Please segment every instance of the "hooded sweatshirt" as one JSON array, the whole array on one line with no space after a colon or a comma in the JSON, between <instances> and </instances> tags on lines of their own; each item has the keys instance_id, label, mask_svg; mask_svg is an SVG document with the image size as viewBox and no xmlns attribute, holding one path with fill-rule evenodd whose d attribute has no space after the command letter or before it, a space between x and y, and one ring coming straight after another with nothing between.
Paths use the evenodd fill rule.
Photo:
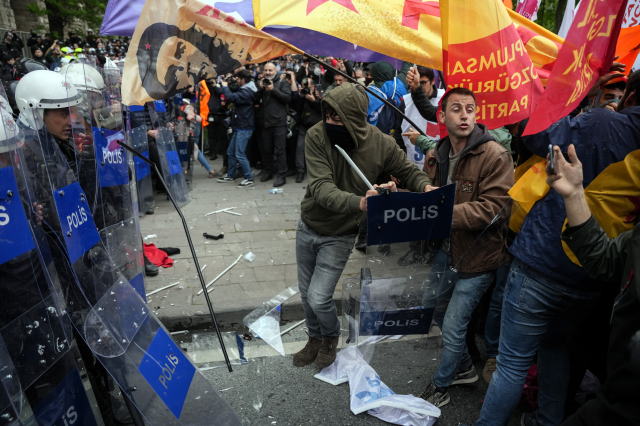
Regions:
<instances>
[{"instance_id":1,"label":"hooded sweatshirt","mask_svg":"<svg viewBox=\"0 0 640 426\"><path fill-rule=\"evenodd\" d=\"M222 86L222 92L225 96L226 102L234 103L235 107L231 115L231 127L235 130L253 130L255 127L255 115L254 96L258 89L253 81L241 86L237 92L233 92L227 87Z\"/></svg>"},{"instance_id":2,"label":"hooded sweatshirt","mask_svg":"<svg viewBox=\"0 0 640 426\"><path fill-rule=\"evenodd\" d=\"M331 142L325 130L323 120L308 130L305 143L305 152L309 182L306 192L301 204L301 218L312 230L325 235L346 235L355 233L360 225L366 218L366 213L359 210L360 199L364 197L368 188ZM401 180L406 188L414 192L423 192L426 185L430 183L429 177L407 160L406 155L398 146L392 137L384 134L374 126L367 123L368 97L362 85L345 82L327 95L321 104L331 106L339 115L354 141L355 148L347 153L369 181L375 181L377 177L383 173L391 174Z\"/></svg>"}]
</instances>

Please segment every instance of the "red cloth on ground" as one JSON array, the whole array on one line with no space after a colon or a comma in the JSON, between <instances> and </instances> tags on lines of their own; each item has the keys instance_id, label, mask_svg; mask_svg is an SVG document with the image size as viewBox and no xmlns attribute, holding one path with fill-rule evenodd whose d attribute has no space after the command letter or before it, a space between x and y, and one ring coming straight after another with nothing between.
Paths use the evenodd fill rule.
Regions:
<instances>
[{"instance_id":1,"label":"red cloth on ground","mask_svg":"<svg viewBox=\"0 0 640 426\"><path fill-rule=\"evenodd\" d=\"M144 253L148 260L157 266L161 266L165 268L172 267L174 262L164 251L160 250L153 244L143 243L144 247Z\"/></svg>"}]
</instances>

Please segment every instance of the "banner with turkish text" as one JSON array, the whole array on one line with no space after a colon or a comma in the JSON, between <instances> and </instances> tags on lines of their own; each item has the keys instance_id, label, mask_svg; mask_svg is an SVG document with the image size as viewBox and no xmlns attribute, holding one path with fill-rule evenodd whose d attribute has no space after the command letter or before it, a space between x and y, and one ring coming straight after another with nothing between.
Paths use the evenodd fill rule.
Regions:
<instances>
[{"instance_id":1,"label":"banner with turkish text","mask_svg":"<svg viewBox=\"0 0 640 426\"><path fill-rule=\"evenodd\" d=\"M478 0L471 2L460 0L441 0L442 26L442 45L445 68L444 72L447 88L464 87L474 92L477 102L477 120L492 129L517 122L528 117L533 110L543 91L542 85L538 79L534 66L506 9L497 0Z\"/></svg>"},{"instance_id":2,"label":"banner with turkish text","mask_svg":"<svg viewBox=\"0 0 640 426\"><path fill-rule=\"evenodd\" d=\"M198 0L146 0L130 45L123 77L123 102L127 105L143 105L148 101L164 99L195 85L202 80L227 73L247 63L258 63L290 53L302 53L298 49L268 34L249 26L240 20Z\"/></svg>"},{"instance_id":3,"label":"banner with turkish text","mask_svg":"<svg viewBox=\"0 0 640 426\"><path fill-rule=\"evenodd\" d=\"M549 78L545 91L531 117L523 135L534 134L546 129L559 119L568 115L582 100L600 76L606 73L612 60L627 0L584 0L578 11Z\"/></svg>"}]
</instances>

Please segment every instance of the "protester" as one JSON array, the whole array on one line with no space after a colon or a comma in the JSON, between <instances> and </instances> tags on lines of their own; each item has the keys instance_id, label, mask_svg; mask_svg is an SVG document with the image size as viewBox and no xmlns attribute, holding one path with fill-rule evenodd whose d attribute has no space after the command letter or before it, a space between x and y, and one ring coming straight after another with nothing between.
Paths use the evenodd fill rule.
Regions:
<instances>
[{"instance_id":1,"label":"protester","mask_svg":"<svg viewBox=\"0 0 640 426\"><path fill-rule=\"evenodd\" d=\"M306 140L306 158L309 183L301 205L301 215L296 232L296 250L299 286L309 334L309 339L305 347L293 356L294 366L305 366L315 361L317 366L323 368L332 364L336 356L338 341L341 332L335 304L333 300L333 293L351 252L360 224L364 221L368 197L377 195L376 191L370 190L333 146L338 145L348 153L367 178L373 181L379 175L384 172L397 176L407 188L416 192L426 191L430 182L428 176L413 166L392 139L367 122L367 96L362 86L344 82L322 100L323 120L308 130ZM396 191L395 183L388 182L392 191Z\"/></svg>"},{"instance_id":2,"label":"protester","mask_svg":"<svg viewBox=\"0 0 640 426\"><path fill-rule=\"evenodd\" d=\"M234 93L229 90L227 81L222 81L222 92L228 102L234 103L235 107L231 116L231 127L234 132L227 151L228 161L228 168L227 175L218 179L218 182L225 183L235 181L236 167L239 164L245 179L237 186L240 188L249 187L254 185L254 181L249 162L246 156L246 151L247 145L255 128L254 96L258 91L251 77L251 73L247 70L243 70L237 73L237 83L240 87L238 91Z\"/></svg>"},{"instance_id":3,"label":"protester","mask_svg":"<svg viewBox=\"0 0 640 426\"><path fill-rule=\"evenodd\" d=\"M183 102L185 105L183 109L187 121L193 124L191 127L195 129L193 136L196 141L199 140L201 128L202 119L200 115L196 114L193 106L187 98L183 98ZM198 150L197 158L203 167L207 170L209 178L220 176L209 164L201 150L197 149L196 145L197 152ZM194 88L190 88L191 90Z\"/></svg>"},{"instance_id":4,"label":"protester","mask_svg":"<svg viewBox=\"0 0 640 426\"><path fill-rule=\"evenodd\" d=\"M511 154L495 142L483 124L476 123L476 100L473 92L464 88L453 88L445 94L441 102L442 110L439 114L439 121L447 126L448 136L438 142L435 148L426 155L427 173L436 187L458 182L451 237L445 240L432 262L429 283L439 283L439 275L453 267L456 272L441 286L438 302L449 302L444 317L436 310L434 320L443 332L443 353L437 372L420 397L438 407L448 404L450 400L448 389L451 385L472 383L479 380L464 340L471 314L495 276L495 271L508 260L505 243L506 225L496 231L494 236L480 247L474 243L497 216L508 217L508 192L514 181Z\"/></svg>"},{"instance_id":5,"label":"protester","mask_svg":"<svg viewBox=\"0 0 640 426\"><path fill-rule=\"evenodd\" d=\"M538 365L539 407L535 414L526 413L521 421L523 425L559 425L563 419L567 385L570 372L567 350L567 339L573 326L579 324L593 309L597 309L603 283L590 277L582 267L571 261L565 252L559 236L564 226L565 218L562 197L551 188L529 211L510 250L514 258L505 286L497 365L490 384L477 425L504 424L509 420L519 400L519 395L530 365L537 353ZM571 143L585 166L583 172L583 183L586 187L609 165L623 160L628 153L639 148L640 126L640 111L635 93L640 91L640 72L631 73L618 113L601 108L593 109L574 118L565 117L543 132L524 138L524 142L533 153L545 157L550 144L559 145L564 152ZM608 74L597 81L592 92L597 92L601 82L611 78Z\"/></svg>"},{"instance_id":6,"label":"protester","mask_svg":"<svg viewBox=\"0 0 640 426\"><path fill-rule=\"evenodd\" d=\"M261 135L260 146L263 162L263 175L259 181L266 182L273 178L274 173L279 174L273 186L278 188L286 183L287 168L286 151L287 119L287 105L291 99L291 85L284 79L278 79L276 67L272 62L264 65L265 78L258 81L258 89L256 99L260 106L259 124L261 128ZM277 159L277 171L273 160L274 152Z\"/></svg>"},{"instance_id":7,"label":"protester","mask_svg":"<svg viewBox=\"0 0 640 426\"><path fill-rule=\"evenodd\" d=\"M6 81L16 80L16 74L17 70L15 65L16 61L13 54L8 53L4 55L3 60L4 64L2 66L1 71L1 78Z\"/></svg>"},{"instance_id":8,"label":"protester","mask_svg":"<svg viewBox=\"0 0 640 426\"><path fill-rule=\"evenodd\" d=\"M567 244L590 277L600 280L616 290L617 295L611 318L611 336L608 353L608 377L596 399L589 401L579 409L577 413L563 422L562 426L628 425L640 423L640 408L635 397L640 381L640 346L636 340L640 329L640 276L634 272L640 267L640 230L636 216L634 230L625 232L613 239L609 239L591 213L584 193L582 164L577 155L573 144L566 150L571 163L566 161L559 147L554 147L555 157L554 172L550 168L551 161L547 160L547 183L563 198L568 222L561 239Z\"/></svg>"}]
</instances>

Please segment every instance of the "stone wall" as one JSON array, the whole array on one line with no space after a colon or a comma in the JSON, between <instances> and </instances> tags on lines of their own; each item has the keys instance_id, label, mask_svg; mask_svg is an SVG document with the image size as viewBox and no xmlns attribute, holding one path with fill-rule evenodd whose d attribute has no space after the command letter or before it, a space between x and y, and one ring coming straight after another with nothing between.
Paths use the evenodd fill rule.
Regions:
<instances>
[{"instance_id":1,"label":"stone wall","mask_svg":"<svg viewBox=\"0 0 640 426\"><path fill-rule=\"evenodd\" d=\"M26 5L36 2L40 8L44 9L45 5L43 0L10 0L10 5L14 15L16 29L19 31L29 32L31 29L40 28L36 31L39 33L44 33L49 32L49 24L47 16L38 16L29 12ZM9 2L6 0L0 0L0 2Z\"/></svg>"},{"instance_id":2,"label":"stone wall","mask_svg":"<svg viewBox=\"0 0 640 426\"><path fill-rule=\"evenodd\" d=\"M10 29L15 28L15 20L14 13L11 7L10 0L0 0L0 28L5 29Z\"/></svg>"}]
</instances>

